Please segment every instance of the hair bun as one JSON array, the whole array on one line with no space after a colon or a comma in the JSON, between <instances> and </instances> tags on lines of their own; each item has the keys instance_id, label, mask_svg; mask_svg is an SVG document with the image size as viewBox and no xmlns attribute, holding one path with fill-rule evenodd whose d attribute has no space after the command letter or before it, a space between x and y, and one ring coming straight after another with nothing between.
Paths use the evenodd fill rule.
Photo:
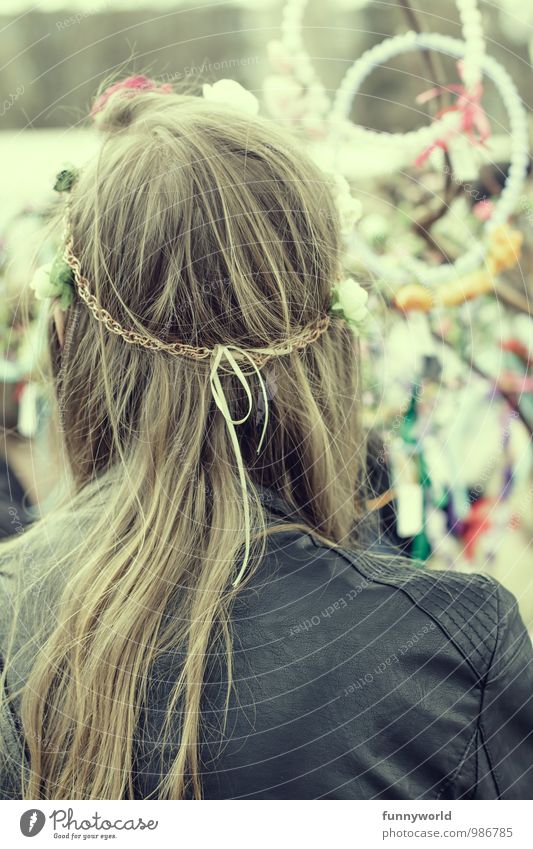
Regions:
<instances>
[{"instance_id":1,"label":"hair bun","mask_svg":"<svg viewBox=\"0 0 533 849\"><path fill-rule=\"evenodd\" d=\"M167 94L173 93L173 86L169 83L160 84L142 75L135 75L127 78L122 81L111 84L98 95L90 111L90 116L100 129L104 131L111 131L125 128L135 121L137 110L135 100L139 103L137 96L148 93Z\"/></svg>"}]
</instances>

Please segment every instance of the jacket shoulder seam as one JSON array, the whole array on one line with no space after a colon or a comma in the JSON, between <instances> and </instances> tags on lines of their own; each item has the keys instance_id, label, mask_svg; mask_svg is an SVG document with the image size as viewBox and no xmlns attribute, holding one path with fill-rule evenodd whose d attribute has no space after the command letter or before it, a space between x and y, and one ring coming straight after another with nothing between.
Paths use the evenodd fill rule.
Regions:
<instances>
[{"instance_id":1,"label":"jacket shoulder seam","mask_svg":"<svg viewBox=\"0 0 533 849\"><path fill-rule=\"evenodd\" d=\"M491 647L490 658L487 658L482 670L479 669L467 650L460 643L452 633L446 623L434 612L410 591L408 587L404 586L400 580L396 580L391 576L375 574L372 569L365 570L364 566L357 562L354 554L342 548L333 549L364 578L378 584L392 587L403 593L410 601L416 609L421 610L435 622L471 669L480 683L485 680L491 665L495 649ZM442 608L446 614L457 628L462 631L460 625L449 609ZM319 548L324 546L314 540L314 544ZM475 634L477 630L468 622ZM488 583L493 583L487 577ZM416 574L412 578L416 581ZM434 573L436 577L440 573ZM477 576L483 578L486 576Z\"/></svg>"},{"instance_id":2,"label":"jacket shoulder seam","mask_svg":"<svg viewBox=\"0 0 533 849\"><path fill-rule=\"evenodd\" d=\"M496 655L497 649L500 643L501 619L501 603L499 591L496 591L496 598L498 617L498 628L495 643L487 671L483 681L478 720L478 725L481 741L487 757L498 798L502 798L496 770L492 757L490 748L484 732L484 727L482 718L486 687L489 677Z\"/></svg>"}]
</instances>

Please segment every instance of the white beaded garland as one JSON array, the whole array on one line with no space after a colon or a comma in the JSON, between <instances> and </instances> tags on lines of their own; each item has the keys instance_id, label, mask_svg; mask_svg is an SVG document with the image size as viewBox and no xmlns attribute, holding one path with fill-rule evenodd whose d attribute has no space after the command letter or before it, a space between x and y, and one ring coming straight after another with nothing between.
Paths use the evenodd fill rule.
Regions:
<instances>
[{"instance_id":1,"label":"white beaded garland","mask_svg":"<svg viewBox=\"0 0 533 849\"><path fill-rule=\"evenodd\" d=\"M524 107L513 82L506 70L490 56L484 55L481 59L481 68L494 83L502 99L509 117L511 141L511 161L505 186L497 202L491 219L486 222L484 229L487 235L495 228L504 223L515 208L527 173L528 155L527 119ZM435 33L419 33L410 32L381 42L361 57L346 74L337 93L330 116L334 126L346 126L353 98L366 78L378 64L414 49L432 49L456 58L462 57L466 48L465 42ZM420 282L427 284L441 282L457 274L465 274L479 266L487 250L487 240L477 243L453 264L433 266L409 257L386 260L372 251L355 232L351 246L356 248L364 262L369 268L392 283L409 282L414 275ZM430 135L423 135L424 146L434 140ZM420 131L416 132L415 144L420 142ZM398 134L380 134L394 137ZM442 123L438 134L443 132Z\"/></svg>"},{"instance_id":2,"label":"white beaded garland","mask_svg":"<svg viewBox=\"0 0 533 849\"><path fill-rule=\"evenodd\" d=\"M526 113L514 83L504 68L485 52L481 17L476 0L456 0L462 27L463 41L435 33L407 33L386 39L369 50L356 60L345 75L331 104L324 87L316 74L302 41L302 19L308 0L288 0L282 15L282 40L278 47L292 76L302 87L302 98L305 102L302 118L303 125L314 129L322 123L330 141L339 153L343 146L369 140L378 143L382 155L388 149L401 150L405 161L413 161L420 153L438 140L460 129L461 115L457 112L449 112L429 125L408 133L387 133L370 130L355 124L349 119L352 102L364 81L378 65L385 63L394 57L415 50L435 50L462 60L461 72L466 92L472 92L480 85L484 73L493 81L503 101L509 118L511 141L511 161L505 186L490 220L485 224L484 233L488 237L493 229L504 223L515 208L526 176L529 155ZM436 284L478 268L487 252L487 238L475 244L453 264L433 266L411 257L385 257L376 254L355 230L351 245L368 268L393 285L408 282L415 278L425 284Z\"/></svg>"},{"instance_id":3,"label":"white beaded garland","mask_svg":"<svg viewBox=\"0 0 533 849\"><path fill-rule=\"evenodd\" d=\"M354 126L349 120L352 101L367 77L380 65L384 64L394 57L420 48L417 42L417 34L413 31L409 31L404 34L384 40L362 54L345 74L336 93L329 117L330 123L340 131L344 126L344 131L349 133ZM357 126L357 136L376 137L381 143L387 139L394 147L400 146L403 148L408 159L414 160L419 153L443 135L445 131L459 126L460 116L450 113L440 120L414 131L403 133L378 132Z\"/></svg>"},{"instance_id":4,"label":"white beaded garland","mask_svg":"<svg viewBox=\"0 0 533 849\"><path fill-rule=\"evenodd\" d=\"M478 8L476 0L455 0L462 25L462 31L465 47L463 65L463 80L467 90L472 90L482 81L482 63L485 52L485 44L483 34L482 18Z\"/></svg>"}]
</instances>

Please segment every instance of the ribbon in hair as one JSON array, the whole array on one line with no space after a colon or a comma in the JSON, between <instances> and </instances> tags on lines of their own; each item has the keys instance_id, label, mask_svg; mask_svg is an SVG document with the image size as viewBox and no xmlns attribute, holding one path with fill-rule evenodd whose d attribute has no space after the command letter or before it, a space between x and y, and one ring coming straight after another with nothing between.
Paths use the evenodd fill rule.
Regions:
<instances>
[{"instance_id":1,"label":"ribbon in hair","mask_svg":"<svg viewBox=\"0 0 533 849\"><path fill-rule=\"evenodd\" d=\"M243 425L250 418L253 407L253 397L247 377L238 362L235 355L247 359L258 378L263 397L265 412L261 435L257 448L257 454L261 449L265 438L269 415L268 404L268 396L264 380L256 363L249 353L235 346L217 345L213 352L210 374L210 386L214 402L224 417L237 464L238 471L243 500L245 535L245 545L243 562L233 585L238 586L247 568L250 559L251 539L250 514L246 480L246 472L235 426ZM219 371L222 365L227 366L237 379L243 388L247 398L248 406L246 413L242 418L236 420L232 417L220 377Z\"/></svg>"}]
</instances>

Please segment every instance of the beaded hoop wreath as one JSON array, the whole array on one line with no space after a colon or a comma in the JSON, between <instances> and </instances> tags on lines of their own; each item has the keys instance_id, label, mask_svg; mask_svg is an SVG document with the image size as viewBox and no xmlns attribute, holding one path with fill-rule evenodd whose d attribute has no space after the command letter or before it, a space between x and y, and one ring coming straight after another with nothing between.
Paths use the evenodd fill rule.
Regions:
<instances>
[{"instance_id":1,"label":"beaded hoop wreath","mask_svg":"<svg viewBox=\"0 0 533 849\"><path fill-rule=\"evenodd\" d=\"M402 285L416 280L426 286L443 283L474 271L482 265L488 252L492 234L498 231L516 207L527 174L528 160L527 116L516 87L505 69L493 58L485 54L481 17L475 0L456 0L464 37L460 40L435 33L411 32L385 39L361 55L347 71L331 102L304 47L302 35L303 17L309 0L288 0L282 14L281 41L271 43L269 50L273 66L280 77L266 78L265 93L272 84L282 92L281 79L285 77L285 90L291 89L287 82L292 81L293 101L286 101L285 115L279 115L300 125L312 139L326 139L335 153L331 167L343 171L342 152L370 142L381 155L391 154L391 160L405 165L422 164L434 148L447 149L447 143L462 134L475 143L484 143L482 132L477 139L472 131L483 114L480 104L483 75L493 81L508 114L511 139L510 167L505 185L489 221L485 221L481 239L454 262L435 266L410 256L386 257L375 252L355 228L351 234L350 248L364 266L390 285ZM397 56L413 51L433 50L457 59L462 85L446 86L442 90L458 93L457 106L440 112L431 124L407 133L376 132L354 123L349 119L352 103L363 83L376 67ZM436 89L418 98L423 102L438 93Z\"/></svg>"},{"instance_id":2,"label":"beaded hoop wreath","mask_svg":"<svg viewBox=\"0 0 533 849\"><path fill-rule=\"evenodd\" d=\"M353 248L358 251L365 265L392 283L402 283L410 281L413 277L426 284L439 283L456 276L461 276L479 267L482 263L488 249L488 235L505 223L515 208L527 173L529 155L526 114L511 77L491 56L482 56L481 67L495 84L507 111L511 133L511 157L507 180L489 221L485 222L482 240L471 247L454 263L438 266L431 266L424 262L409 257L397 258L390 262L373 252L355 230L353 238ZM337 129L347 119L353 98L359 90L363 82L375 66L396 56L415 50L432 49L457 58L465 55L466 46L464 42L438 34L410 32L381 43L350 69L337 93L331 115ZM428 143L422 135L423 147ZM422 140L418 135L417 142Z\"/></svg>"}]
</instances>

